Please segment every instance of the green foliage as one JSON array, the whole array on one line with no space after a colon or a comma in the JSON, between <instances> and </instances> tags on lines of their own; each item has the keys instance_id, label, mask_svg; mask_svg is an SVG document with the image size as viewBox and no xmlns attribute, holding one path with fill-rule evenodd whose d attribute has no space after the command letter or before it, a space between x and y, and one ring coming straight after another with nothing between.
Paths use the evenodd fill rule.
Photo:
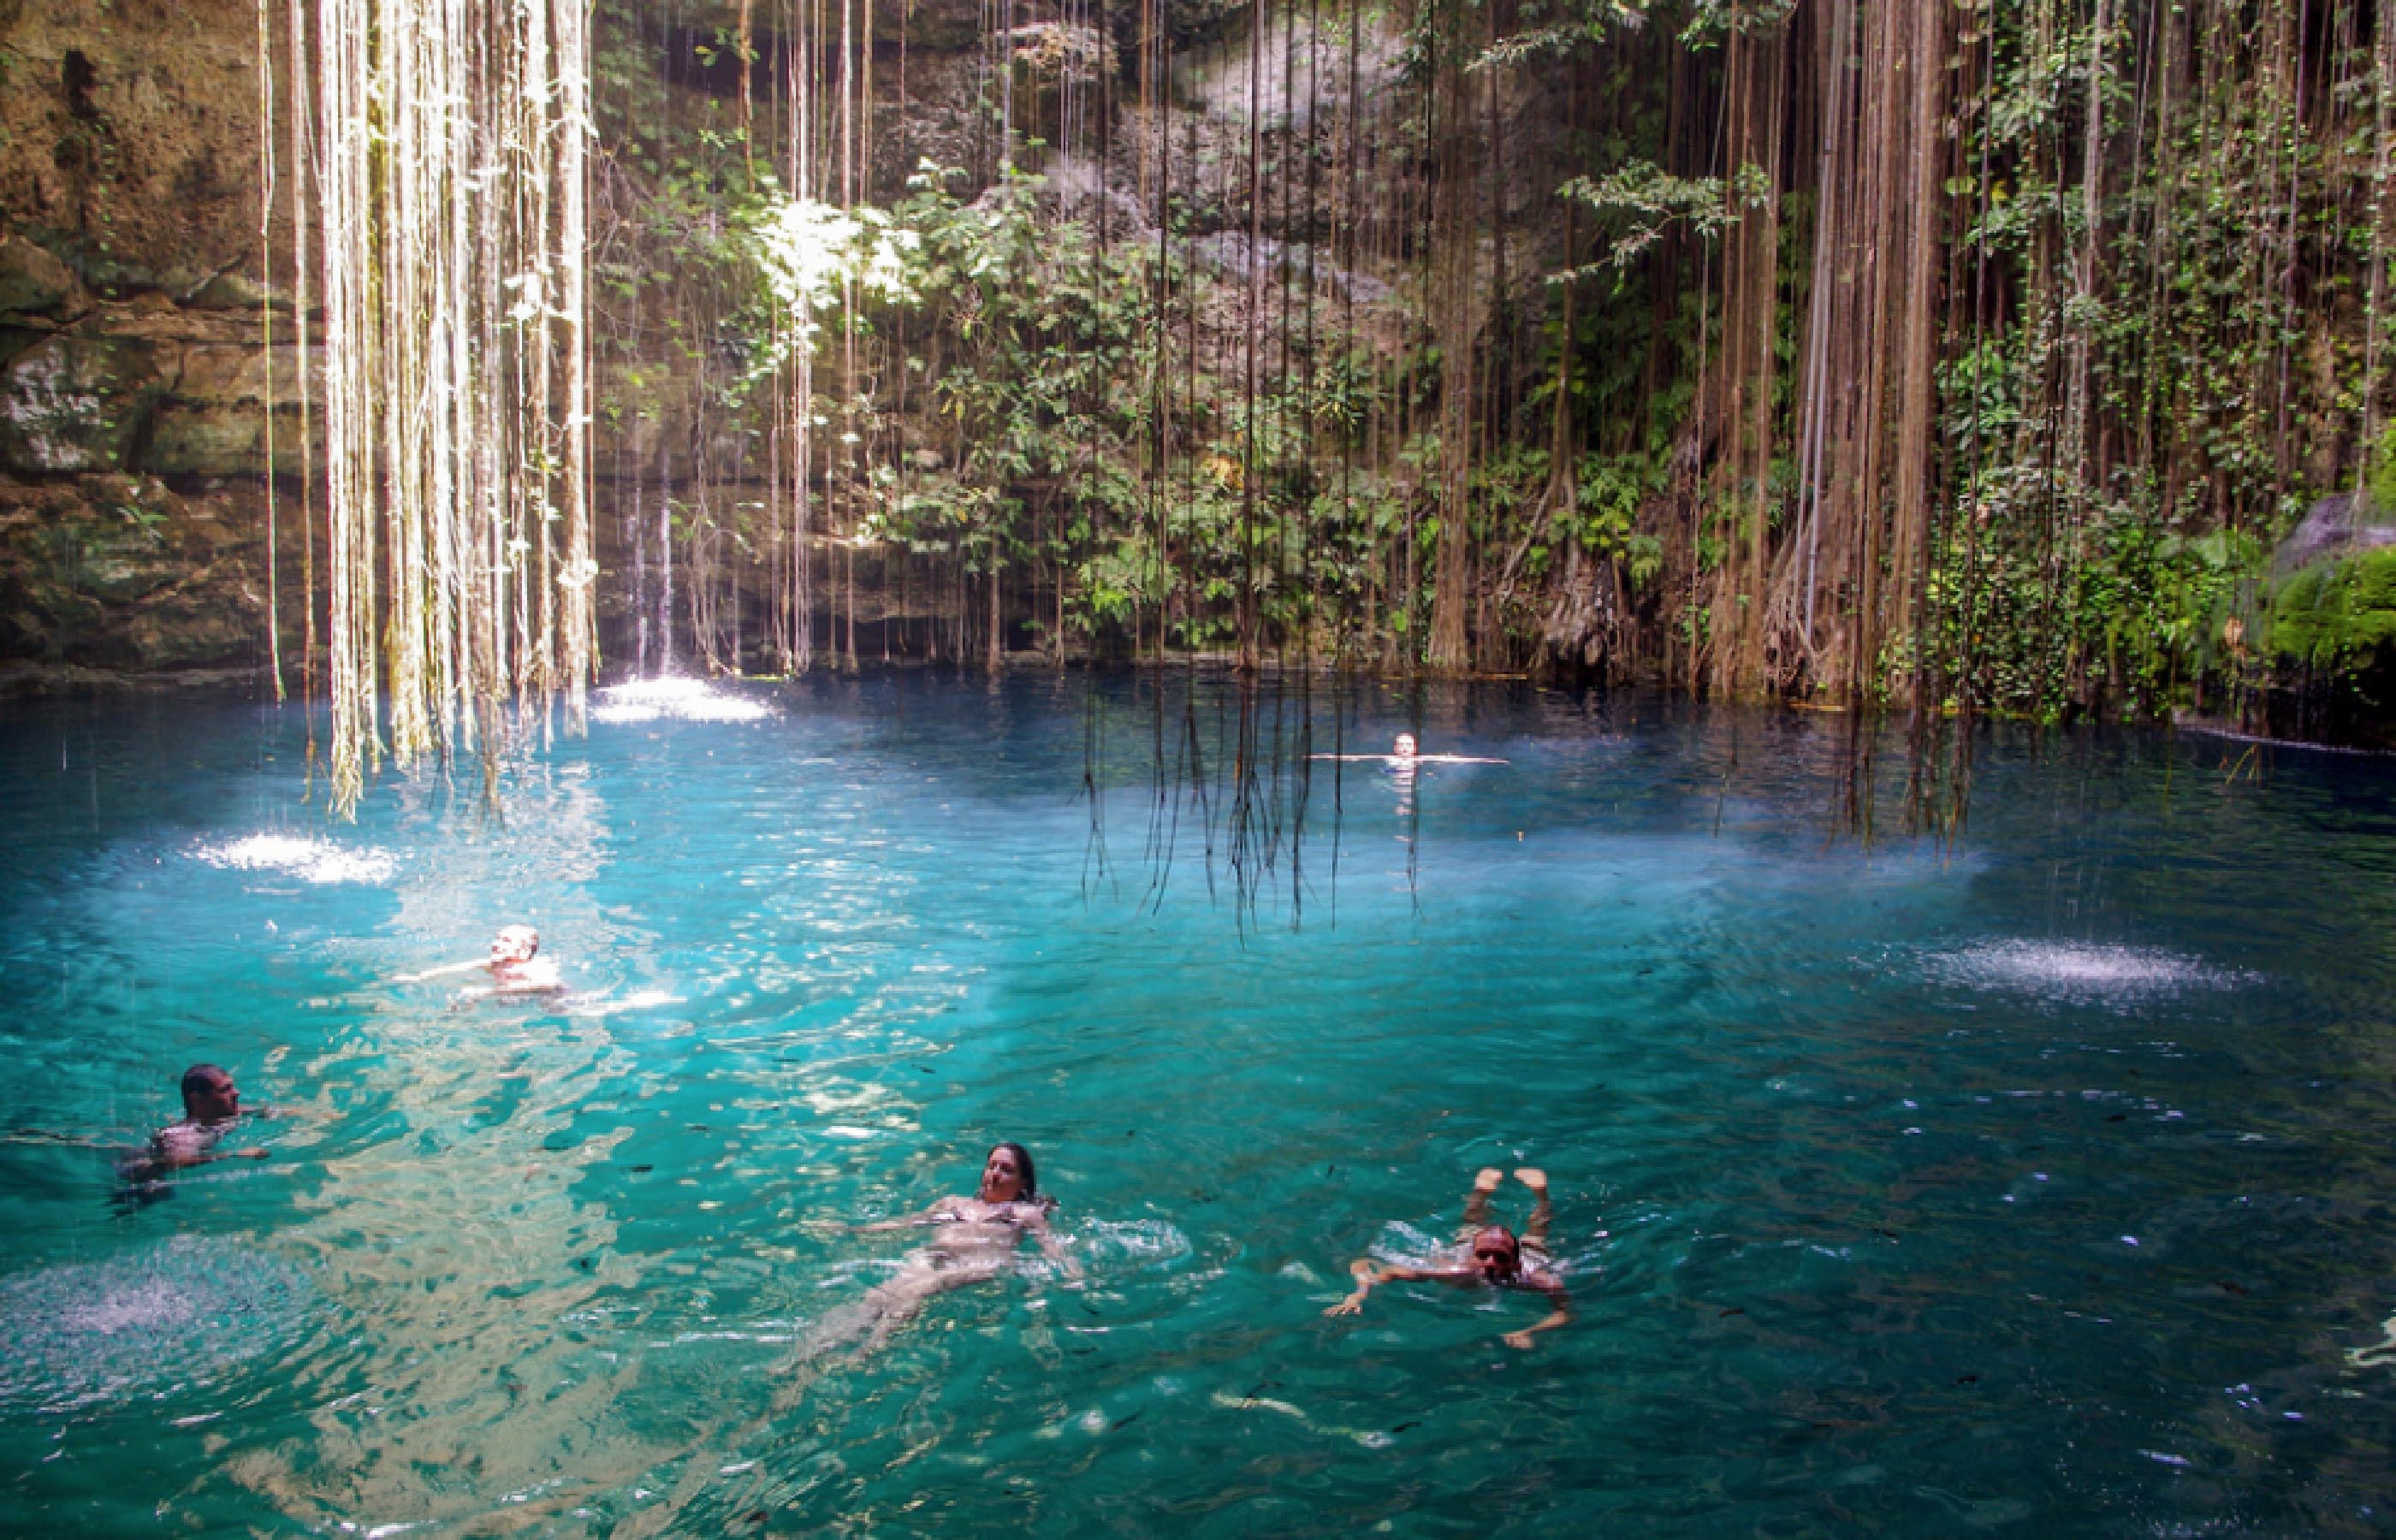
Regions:
<instances>
[{"instance_id":1,"label":"green foliage","mask_svg":"<svg viewBox=\"0 0 2396 1540\"><path fill-rule=\"evenodd\" d=\"M2349 558L2314 563L2288 578L2272 595L2265 644L2275 655L2332 673L2353 672L2368 664L2376 652L2396 643L2396 547L2380 547Z\"/></svg>"}]
</instances>

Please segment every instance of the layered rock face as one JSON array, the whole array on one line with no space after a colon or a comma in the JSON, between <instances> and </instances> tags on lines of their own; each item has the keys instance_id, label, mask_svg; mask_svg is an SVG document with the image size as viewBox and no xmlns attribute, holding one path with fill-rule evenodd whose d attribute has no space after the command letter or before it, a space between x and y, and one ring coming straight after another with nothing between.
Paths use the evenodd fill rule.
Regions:
<instances>
[{"instance_id":1,"label":"layered rock face","mask_svg":"<svg viewBox=\"0 0 2396 1540\"><path fill-rule=\"evenodd\" d=\"M261 339L259 129L261 104L253 6L199 0L0 0L0 34L11 58L0 112L0 664L16 682L89 678L91 670L142 674L195 668L254 667L267 655L266 431L269 355ZM279 399L296 401L296 356L286 344L271 355ZM297 479L300 446L295 419L273 456ZM294 581L301 556L296 518L286 541Z\"/></svg>"}]
</instances>

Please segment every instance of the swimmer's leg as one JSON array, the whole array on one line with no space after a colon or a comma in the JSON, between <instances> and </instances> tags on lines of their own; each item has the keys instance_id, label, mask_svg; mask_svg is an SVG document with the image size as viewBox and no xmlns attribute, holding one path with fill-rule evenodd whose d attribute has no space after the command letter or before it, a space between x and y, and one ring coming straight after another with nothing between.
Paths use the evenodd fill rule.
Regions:
<instances>
[{"instance_id":1,"label":"swimmer's leg","mask_svg":"<svg viewBox=\"0 0 2396 1540\"><path fill-rule=\"evenodd\" d=\"M1485 1167L1476 1174L1473 1187L1467 1196L1462 1224L1458 1237L1460 1241L1469 1241L1490 1224L1490 1199L1503 1180L1503 1174L1498 1167Z\"/></svg>"},{"instance_id":2,"label":"swimmer's leg","mask_svg":"<svg viewBox=\"0 0 2396 1540\"><path fill-rule=\"evenodd\" d=\"M1525 1166L1514 1171L1515 1177L1533 1192L1535 1205L1522 1240L1526 1246L1545 1250L1553 1215L1546 1174L1539 1168Z\"/></svg>"}]
</instances>

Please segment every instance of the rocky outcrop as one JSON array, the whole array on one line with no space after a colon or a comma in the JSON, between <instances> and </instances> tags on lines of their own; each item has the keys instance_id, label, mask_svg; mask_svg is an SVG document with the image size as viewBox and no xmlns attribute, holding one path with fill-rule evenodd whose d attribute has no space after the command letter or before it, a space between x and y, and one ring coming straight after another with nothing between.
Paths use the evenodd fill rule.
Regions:
<instances>
[{"instance_id":1,"label":"rocky outcrop","mask_svg":"<svg viewBox=\"0 0 2396 1540\"><path fill-rule=\"evenodd\" d=\"M58 670L108 670L137 674L262 662L268 635L261 489L221 486L185 495L153 477L109 474L36 485L0 477L0 657L45 666L48 672L18 672L18 681L62 676Z\"/></svg>"}]
</instances>

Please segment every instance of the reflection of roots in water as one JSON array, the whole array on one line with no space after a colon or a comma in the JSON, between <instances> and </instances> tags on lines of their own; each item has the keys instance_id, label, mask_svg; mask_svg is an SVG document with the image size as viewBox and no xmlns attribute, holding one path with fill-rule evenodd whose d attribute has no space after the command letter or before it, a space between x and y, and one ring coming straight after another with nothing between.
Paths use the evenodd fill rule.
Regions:
<instances>
[{"instance_id":1,"label":"reflection of roots in water","mask_svg":"<svg viewBox=\"0 0 2396 1540\"><path fill-rule=\"evenodd\" d=\"M215 1241L179 1236L135 1253L97 1262L56 1266L0 1282L0 1409L60 1413L206 1381L216 1372L270 1352L288 1339L310 1313L316 1294L304 1275L288 1262Z\"/></svg>"},{"instance_id":2,"label":"reflection of roots in water","mask_svg":"<svg viewBox=\"0 0 2396 1540\"><path fill-rule=\"evenodd\" d=\"M1177 710L1166 706L1166 680L1155 680L1151 700L1149 825L1143 849L1150 873L1143 906L1161 909L1187 817L1200 839L1202 874L1211 898L1215 894L1218 848L1231 876L1235 918L1243 928L1252 923L1268 892L1285 878L1291 925L1299 923L1307 893L1303 867L1306 824L1312 792L1315 686L1311 673L1301 671L1262 682L1245 674L1222 681L1192 675L1182 684ZM1092 803L1093 847L1102 843L1103 732L1095 727L1085 733L1084 786ZM1338 808L1335 777L1332 840L1336 877ZM1334 697L1335 747L1340 710ZM1211 703L1212 731L1201 726Z\"/></svg>"},{"instance_id":3,"label":"reflection of roots in water","mask_svg":"<svg viewBox=\"0 0 2396 1540\"><path fill-rule=\"evenodd\" d=\"M2101 996L2154 992L2190 989L2227 989L2258 981L2256 975L2215 968L2198 961L2165 952L2110 945L2010 940L1976 946L1926 960L1926 971L1934 977L1964 987L2024 989Z\"/></svg>"},{"instance_id":4,"label":"reflection of roots in water","mask_svg":"<svg viewBox=\"0 0 2396 1540\"><path fill-rule=\"evenodd\" d=\"M201 846L193 856L206 864L228 870L277 871L317 884L348 883L377 885L390 882L395 871L395 861L388 852L374 848L347 849L327 841L260 833L240 840Z\"/></svg>"}]
</instances>

